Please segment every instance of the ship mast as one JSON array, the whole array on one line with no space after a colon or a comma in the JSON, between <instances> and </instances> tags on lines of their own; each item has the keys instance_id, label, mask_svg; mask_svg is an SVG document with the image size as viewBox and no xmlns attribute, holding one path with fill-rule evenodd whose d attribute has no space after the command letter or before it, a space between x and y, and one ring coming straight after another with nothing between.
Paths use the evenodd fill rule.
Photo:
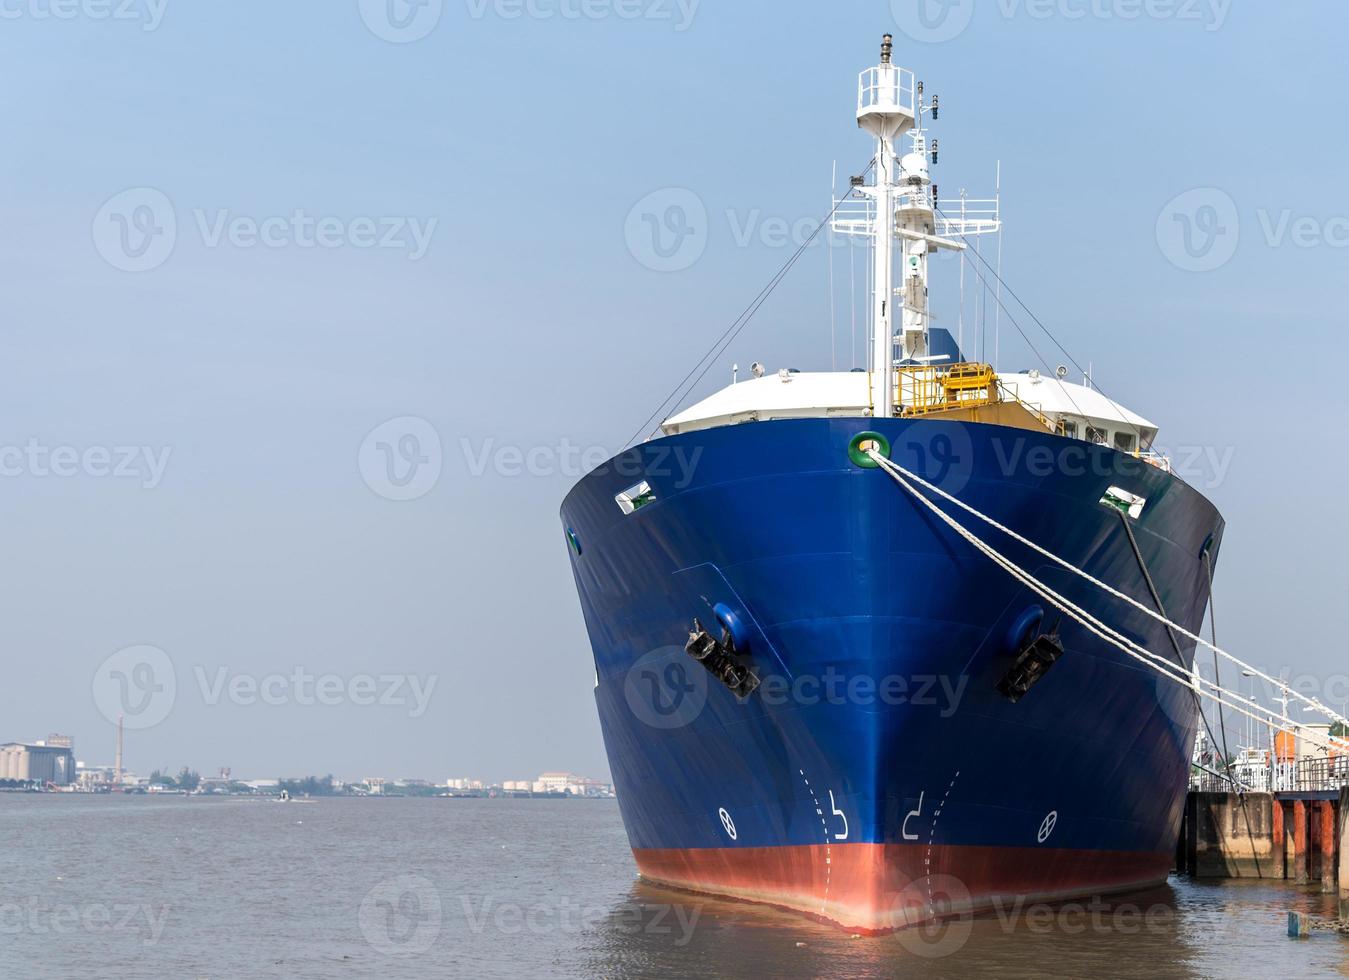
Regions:
<instances>
[{"instance_id":1,"label":"ship mast","mask_svg":"<svg viewBox=\"0 0 1349 980\"><path fill-rule=\"evenodd\" d=\"M872 403L875 416L889 417L894 414L894 390L890 381L894 354L893 317L893 252L895 212L894 201L896 187L894 141L915 123L915 90L913 72L892 65L893 37L887 33L883 39L880 64L863 72L859 78L857 124L876 139L873 183L865 186L855 179L855 190L874 201L874 217L871 230L873 250L873 329L871 367Z\"/></svg>"},{"instance_id":2,"label":"ship mast","mask_svg":"<svg viewBox=\"0 0 1349 980\"><path fill-rule=\"evenodd\" d=\"M963 238L1001 230L999 199L971 201L962 194L958 214L940 214L937 187L932 182L929 163L937 163L938 143L928 139L923 127L923 115L938 119L938 98L925 99L923 82L915 82L914 73L892 64L893 38L887 34L883 39L880 64L861 73L858 84L857 125L877 140L871 184L862 177L852 178L852 192L866 198L865 215L858 215L843 202L836 202L835 232L869 238L873 256L873 327L870 368L873 414L886 418L900 413L895 382L896 353L900 362L922 361L928 355L928 256L937 249L966 250ZM903 270L900 286L895 287L895 240L902 243ZM900 159L895 149L895 141L908 132L911 150ZM897 334L894 311L897 304L901 312Z\"/></svg>"}]
</instances>

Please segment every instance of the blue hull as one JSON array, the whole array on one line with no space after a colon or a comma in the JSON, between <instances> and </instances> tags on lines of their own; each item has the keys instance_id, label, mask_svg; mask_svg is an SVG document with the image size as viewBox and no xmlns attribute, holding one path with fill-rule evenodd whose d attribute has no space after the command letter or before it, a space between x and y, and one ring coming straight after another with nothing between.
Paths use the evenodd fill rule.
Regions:
<instances>
[{"instance_id":1,"label":"blue hull","mask_svg":"<svg viewBox=\"0 0 1349 980\"><path fill-rule=\"evenodd\" d=\"M1174 854L1197 721L1193 694L1045 609L1044 630L1059 626L1064 655L1018 704L997 691L1041 602L935 519L881 470L859 468L848 456L849 441L862 430L885 435L895 461L1145 604L1153 601L1118 511L1100 502L1108 487L1119 487L1148 499L1133 532L1169 617L1197 633L1208 597L1203 550L1216 557L1224 522L1209 501L1178 479L1130 456L1055 435L997 426L928 420L814 419L742 424L656 440L624 453L585 478L565 500L561 516L573 542L574 573L594 653L600 721L627 831L643 874L672 885L775 902L857 928L886 930L943 907L932 894L934 873L944 872L950 908L985 906L1002 894L1087 895L1163 880ZM1171 657L1175 651L1163 627L989 529L971 529L1061 593L1154 652ZM743 701L683 652L694 617L715 632L717 605L731 610L761 688ZM655 494L653 501L625 515L614 498L643 479ZM1182 642L1181 655L1188 670L1194 645Z\"/></svg>"}]
</instances>

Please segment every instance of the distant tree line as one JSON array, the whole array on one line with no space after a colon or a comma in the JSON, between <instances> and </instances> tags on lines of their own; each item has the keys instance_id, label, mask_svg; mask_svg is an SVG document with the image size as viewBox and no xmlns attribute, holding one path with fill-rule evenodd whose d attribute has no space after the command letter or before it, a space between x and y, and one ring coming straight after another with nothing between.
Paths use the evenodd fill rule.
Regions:
<instances>
[{"instance_id":1,"label":"distant tree line","mask_svg":"<svg viewBox=\"0 0 1349 980\"><path fill-rule=\"evenodd\" d=\"M300 779L279 779L278 784L278 791L288 792L291 796L330 796L343 795L343 791L336 789L334 785L335 780L331 773L321 778L310 776Z\"/></svg>"},{"instance_id":2,"label":"distant tree line","mask_svg":"<svg viewBox=\"0 0 1349 980\"><path fill-rule=\"evenodd\" d=\"M158 769L154 770L149 778L149 784L172 788L181 789L188 792L194 791L200 786L201 778L199 774L185 766L181 769L176 777L167 774Z\"/></svg>"}]
</instances>

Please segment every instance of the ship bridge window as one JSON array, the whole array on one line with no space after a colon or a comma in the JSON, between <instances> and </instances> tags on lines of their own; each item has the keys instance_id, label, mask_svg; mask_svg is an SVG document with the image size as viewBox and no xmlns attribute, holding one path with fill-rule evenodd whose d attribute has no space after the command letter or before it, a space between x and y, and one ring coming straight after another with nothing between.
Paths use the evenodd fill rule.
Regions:
<instances>
[{"instance_id":1,"label":"ship bridge window","mask_svg":"<svg viewBox=\"0 0 1349 980\"><path fill-rule=\"evenodd\" d=\"M1086 431L1086 440L1096 445L1106 445L1108 442L1108 433L1104 430L1087 424Z\"/></svg>"},{"instance_id":2,"label":"ship bridge window","mask_svg":"<svg viewBox=\"0 0 1349 980\"><path fill-rule=\"evenodd\" d=\"M1063 420L1063 433L1067 438L1078 438L1078 424L1076 420Z\"/></svg>"},{"instance_id":3,"label":"ship bridge window","mask_svg":"<svg viewBox=\"0 0 1349 980\"><path fill-rule=\"evenodd\" d=\"M1114 438L1114 444L1115 448L1122 451L1131 453L1135 451L1137 446L1137 441L1135 433L1125 432L1116 432Z\"/></svg>"},{"instance_id":4,"label":"ship bridge window","mask_svg":"<svg viewBox=\"0 0 1349 980\"><path fill-rule=\"evenodd\" d=\"M616 495L615 500L623 514L630 515L657 500L654 492L646 481L641 482Z\"/></svg>"}]
</instances>

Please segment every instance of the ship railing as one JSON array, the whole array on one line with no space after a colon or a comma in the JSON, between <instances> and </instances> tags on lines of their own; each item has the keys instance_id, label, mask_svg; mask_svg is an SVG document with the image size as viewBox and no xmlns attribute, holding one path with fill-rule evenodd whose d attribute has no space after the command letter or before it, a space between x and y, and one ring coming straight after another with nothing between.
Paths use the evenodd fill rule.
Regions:
<instances>
[{"instance_id":1,"label":"ship railing","mask_svg":"<svg viewBox=\"0 0 1349 980\"><path fill-rule=\"evenodd\" d=\"M935 222L935 235L941 238L954 238L997 231L1000 226L1000 203L997 199L941 198L933 203L937 211Z\"/></svg>"},{"instance_id":2,"label":"ship railing","mask_svg":"<svg viewBox=\"0 0 1349 980\"><path fill-rule=\"evenodd\" d=\"M870 110L884 110L895 109L911 116L915 115L915 77L913 71L895 66L876 66L862 72L859 77L858 90L858 114Z\"/></svg>"},{"instance_id":3,"label":"ship railing","mask_svg":"<svg viewBox=\"0 0 1349 980\"><path fill-rule=\"evenodd\" d=\"M1239 784L1245 791L1264 792L1330 792L1349 788L1349 757L1341 756L1333 758L1316 758L1258 766L1234 764L1230 775L1205 766L1192 766L1190 790L1200 792L1234 792Z\"/></svg>"},{"instance_id":4,"label":"ship railing","mask_svg":"<svg viewBox=\"0 0 1349 980\"><path fill-rule=\"evenodd\" d=\"M949 365L904 365L896 369L894 381L896 401L903 416L918 416L951 410L976 408L986 406L998 400L999 385L996 374L990 365L968 362Z\"/></svg>"},{"instance_id":5,"label":"ship railing","mask_svg":"<svg viewBox=\"0 0 1349 980\"><path fill-rule=\"evenodd\" d=\"M849 196L834 201L835 208L831 224L832 231L836 234L864 237L869 237L872 233L875 220L875 201L869 197Z\"/></svg>"},{"instance_id":6,"label":"ship railing","mask_svg":"<svg viewBox=\"0 0 1349 980\"><path fill-rule=\"evenodd\" d=\"M1066 430L1064 420L1060 419L1056 421L1042 411L1039 407L1020 398L1016 391L1004 385L999 380L999 388L1002 400L1015 402L1045 426L1047 430L1059 435L1066 435Z\"/></svg>"},{"instance_id":7,"label":"ship railing","mask_svg":"<svg viewBox=\"0 0 1349 980\"><path fill-rule=\"evenodd\" d=\"M1172 461L1170 457L1151 449L1134 451L1133 455L1137 458L1167 473L1172 473Z\"/></svg>"}]
</instances>

